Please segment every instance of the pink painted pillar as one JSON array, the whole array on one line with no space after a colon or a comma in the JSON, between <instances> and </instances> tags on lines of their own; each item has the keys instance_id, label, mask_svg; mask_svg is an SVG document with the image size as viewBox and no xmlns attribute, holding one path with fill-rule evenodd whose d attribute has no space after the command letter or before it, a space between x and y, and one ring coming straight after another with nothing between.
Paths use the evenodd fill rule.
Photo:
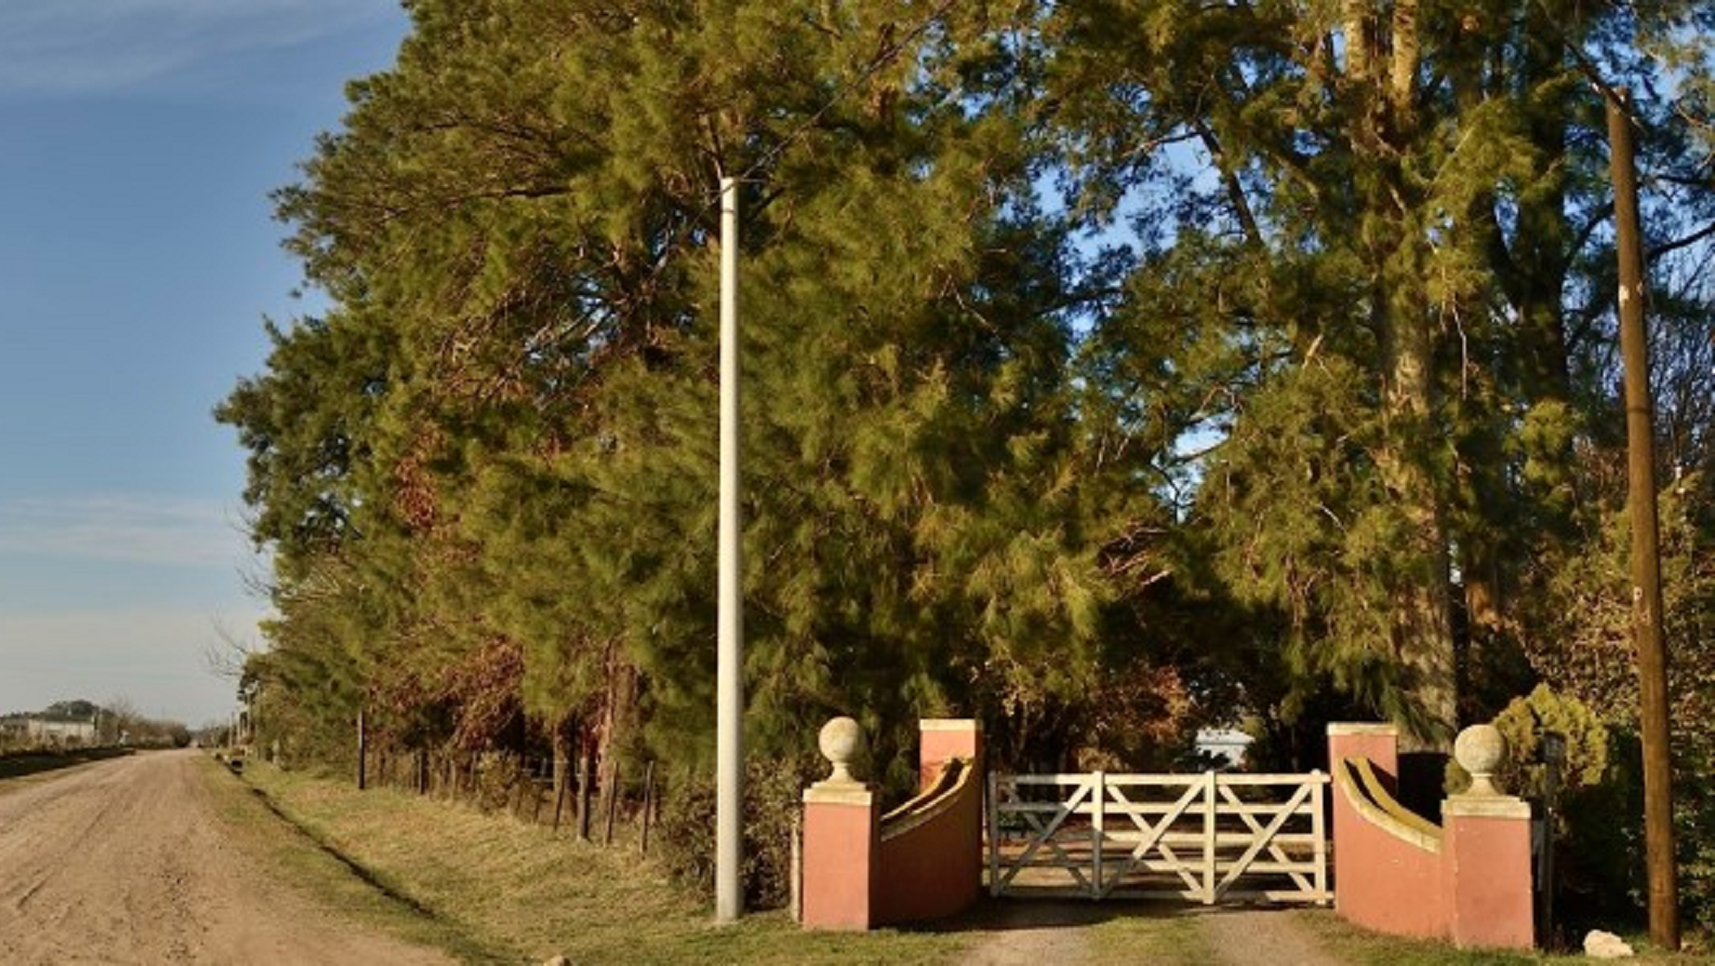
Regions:
<instances>
[{"instance_id":1,"label":"pink painted pillar","mask_svg":"<svg viewBox=\"0 0 1715 966\"><path fill-rule=\"evenodd\" d=\"M1329 793L1332 800L1335 907L1341 917L1367 928L1398 935L1440 939L1446 934L1445 883L1438 830L1426 822L1416 825L1390 798L1397 776L1397 730L1393 725L1336 723L1328 725L1330 764L1334 779ZM1368 761L1387 801L1372 801L1344 764L1348 760Z\"/></svg>"},{"instance_id":2,"label":"pink painted pillar","mask_svg":"<svg viewBox=\"0 0 1715 966\"><path fill-rule=\"evenodd\" d=\"M1535 939L1530 842L1530 808L1527 802L1506 795L1460 795L1447 798L1442 804L1444 851L1452 941L1459 947L1533 948Z\"/></svg>"},{"instance_id":3,"label":"pink painted pillar","mask_svg":"<svg viewBox=\"0 0 1715 966\"><path fill-rule=\"evenodd\" d=\"M961 808L963 816L962 833L948 843L939 859L946 866L931 877L943 887L942 903L948 908L960 911L974 903L981 891L985 859L982 836L982 790L986 785L984 732L980 721L975 719L920 719L919 791L926 790L935 780L946 763L953 759L963 759L973 771L970 789Z\"/></svg>"},{"instance_id":4,"label":"pink painted pillar","mask_svg":"<svg viewBox=\"0 0 1715 966\"><path fill-rule=\"evenodd\" d=\"M879 841L879 812L874 791L860 782L830 780L817 783L803 792L804 814L802 855L801 917L804 928L831 930L867 930L876 923L875 887Z\"/></svg>"},{"instance_id":5,"label":"pink painted pillar","mask_svg":"<svg viewBox=\"0 0 1715 966\"><path fill-rule=\"evenodd\" d=\"M1378 886L1386 886L1392 877L1387 869L1377 866L1369 841L1385 834L1376 829L1356 809L1341 790L1342 759L1361 758L1370 760L1379 780L1385 785L1396 786L1398 766L1398 728L1392 724L1332 722L1327 725L1330 773L1335 777L1328 796L1332 802L1332 821L1335 899L1335 910L1346 918L1377 929L1370 898ZM1422 934L1427 927L1414 923L1409 934Z\"/></svg>"},{"instance_id":6,"label":"pink painted pillar","mask_svg":"<svg viewBox=\"0 0 1715 966\"><path fill-rule=\"evenodd\" d=\"M984 746L981 722L974 719L920 719L919 790L924 790L933 782L944 764L954 758L965 759L980 771Z\"/></svg>"},{"instance_id":7,"label":"pink painted pillar","mask_svg":"<svg viewBox=\"0 0 1715 966\"><path fill-rule=\"evenodd\" d=\"M1391 724L1334 722L1327 725L1329 748L1329 769L1332 774L1341 758L1369 758L1378 776L1391 793L1397 793L1398 759L1398 727Z\"/></svg>"}]
</instances>

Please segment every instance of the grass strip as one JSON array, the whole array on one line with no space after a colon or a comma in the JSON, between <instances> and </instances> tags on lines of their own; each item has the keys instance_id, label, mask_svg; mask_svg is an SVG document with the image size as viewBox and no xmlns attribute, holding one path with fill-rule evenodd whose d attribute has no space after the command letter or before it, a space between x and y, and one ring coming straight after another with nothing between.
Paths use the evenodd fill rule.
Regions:
<instances>
[{"instance_id":1,"label":"grass strip","mask_svg":"<svg viewBox=\"0 0 1715 966\"><path fill-rule=\"evenodd\" d=\"M1376 933L1347 922L1331 910L1304 910L1297 913L1303 926L1326 950L1354 966L1523 966L1527 964L1567 964L1590 961L1580 952L1555 953L1545 952L1524 953L1500 950L1460 950L1444 942L1408 939ZM1638 955L1625 961L1643 966L1715 961L1705 955L1690 953L1670 955L1650 950L1642 937L1628 935L1627 939L1638 951Z\"/></svg>"},{"instance_id":2,"label":"grass strip","mask_svg":"<svg viewBox=\"0 0 1715 966\"><path fill-rule=\"evenodd\" d=\"M658 865L622 840L605 849L508 816L386 788L358 792L348 785L251 761L243 778L316 844L322 862L340 861L381 887L380 899L446 928L448 938L463 940L464 945L440 944L455 956L471 961L540 962L559 953L574 962L678 963L688 961L763 963L943 963L955 961L972 939L946 932L882 930L859 934L805 932L780 911L750 915L734 926L714 927L710 908L672 883ZM360 879L342 871L342 879L357 884Z\"/></svg>"},{"instance_id":3,"label":"grass strip","mask_svg":"<svg viewBox=\"0 0 1715 966\"><path fill-rule=\"evenodd\" d=\"M230 773L213 759L203 759L202 772L214 808L235 843L260 864L266 873L301 889L326 906L334 908L358 924L416 944L441 949L461 961L472 963L507 963L520 961L519 951L487 940L415 903L395 885L354 863L287 816L263 792Z\"/></svg>"},{"instance_id":4,"label":"grass strip","mask_svg":"<svg viewBox=\"0 0 1715 966\"><path fill-rule=\"evenodd\" d=\"M1116 908L1124 911L1089 927L1089 944L1092 960L1097 963L1185 963L1205 964L1218 962L1219 958L1197 918L1184 908L1162 903L1133 901L1116 903Z\"/></svg>"}]
</instances>

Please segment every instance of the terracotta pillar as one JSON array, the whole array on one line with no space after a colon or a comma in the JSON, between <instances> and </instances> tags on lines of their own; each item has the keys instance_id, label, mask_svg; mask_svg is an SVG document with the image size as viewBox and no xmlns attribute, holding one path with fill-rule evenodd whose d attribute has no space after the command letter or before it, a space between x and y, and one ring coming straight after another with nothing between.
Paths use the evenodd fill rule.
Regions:
<instances>
[{"instance_id":1,"label":"terracotta pillar","mask_svg":"<svg viewBox=\"0 0 1715 966\"><path fill-rule=\"evenodd\" d=\"M1334 772L1339 760L1348 757L1369 758L1378 776L1392 793L1397 791L1398 762L1398 727L1392 724L1333 722L1327 725L1329 748L1329 772Z\"/></svg>"},{"instance_id":2,"label":"terracotta pillar","mask_svg":"<svg viewBox=\"0 0 1715 966\"><path fill-rule=\"evenodd\" d=\"M844 930L867 930L875 924L875 887L879 842L879 810L874 790L851 776L848 765L864 741L855 721L849 718L836 718L823 727L819 741L821 750L833 765L833 774L804 791L801 904L803 927L811 929Z\"/></svg>"},{"instance_id":3,"label":"terracotta pillar","mask_svg":"<svg viewBox=\"0 0 1715 966\"><path fill-rule=\"evenodd\" d=\"M861 785L845 789L826 788L824 782L804 791L802 923L806 929L867 930L875 923L873 886L877 856L879 812L873 791Z\"/></svg>"},{"instance_id":4,"label":"terracotta pillar","mask_svg":"<svg viewBox=\"0 0 1715 966\"><path fill-rule=\"evenodd\" d=\"M1388 870L1377 867L1375 854L1363 845L1375 834L1368 819L1360 814L1341 789L1344 758L1369 759L1379 780L1385 785L1396 786L1398 751L1398 728L1392 724L1332 722L1327 727L1330 772L1333 776L1328 797L1331 802L1331 827L1333 846L1333 871L1336 911L1344 917L1373 928L1377 926L1367 907L1355 908L1353 904L1367 898L1373 875L1388 876Z\"/></svg>"},{"instance_id":5,"label":"terracotta pillar","mask_svg":"<svg viewBox=\"0 0 1715 966\"><path fill-rule=\"evenodd\" d=\"M986 857L982 835L983 823L983 790L986 786L986 773L984 769L984 737L981 721L974 719L920 719L919 791L926 791L939 775L948 760L959 759L967 762L972 770L965 793L957 807L960 813L959 832L939 843L941 847L930 864L941 868L923 872L917 877L935 883L940 896L931 908L960 911L974 903L981 892ZM889 851L885 871L892 885L896 882L896 852ZM898 864L902 873L905 866L924 863L928 857L916 856Z\"/></svg>"},{"instance_id":6,"label":"terracotta pillar","mask_svg":"<svg viewBox=\"0 0 1715 966\"><path fill-rule=\"evenodd\" d=\"M934 780L944 763L955 758L964 759L980 769L984 747L981 722L974 719L920 719L919 790L926 789Z\"/></svg>"},{"instance_id":7,"label":"terracotta pillar","mask_svg":"<svg viewBox=\"0 0 1715 966\"><path fill-rule=\"evenodd\" d=\"M1459 947L1494 947L1526 949L1534 948L1534 913L1530 834L1531 806L1517 798L1503 793L1492 784L1491 773L1504 754L1505 743L1497 729L1484 725L1465 729L1455 743L1455 757L1474 779L1469 792L1448 798L1442 803L1445 877L1452 941Z\"/></svg>"}]
</instances>

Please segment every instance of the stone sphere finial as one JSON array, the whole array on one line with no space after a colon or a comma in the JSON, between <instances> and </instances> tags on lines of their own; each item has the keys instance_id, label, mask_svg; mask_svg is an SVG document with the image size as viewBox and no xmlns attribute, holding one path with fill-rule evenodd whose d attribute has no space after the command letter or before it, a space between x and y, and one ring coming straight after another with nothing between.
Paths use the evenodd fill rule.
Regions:
<instances>
[{"instance_id":1,"label":"stone sphere finial","mask_svg":"<svg viewBox=\"0 0 1715 966\"><path fill-rule=\"evenodd\" d=\"M1466 795L1495 796L1503 794L1493 783L1492 777L1496 768L1504 757L1507 745L1504 737L1494 725L1482 724L1464 729L1456 739L1454 747L1455 760L1471 775L1472 784Z\"/></svg>"},{"instance_id":2,"label":"stone sphere finial","mask_svg":"<svg viewBox=\"0 0 1715 966\"><path fill-rule=\"evenodd\" d=\"M820 730L818 740L819 749L832 765L832 772L825 782L840 784L855 784L856 780L850 770L850 764L864 748L864 736L858 723L850 717L841 716L829 720Z\"/></svg>"}]
</instances>

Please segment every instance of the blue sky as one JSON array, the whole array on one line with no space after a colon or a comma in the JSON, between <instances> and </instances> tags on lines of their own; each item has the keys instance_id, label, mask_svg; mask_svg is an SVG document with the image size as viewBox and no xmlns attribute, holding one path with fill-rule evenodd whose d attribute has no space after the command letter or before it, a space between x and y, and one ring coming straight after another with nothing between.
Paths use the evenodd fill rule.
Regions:
<instances>
[{"instance_id":1,"label":"blue sky","mask_svg":"<svg viewBox=\"0 0 1715 966\"><path fill-rule=\"evenodd\" d=\"M388 66L409 24L394 0L0 0L0 712L37 709L57 699L125 697L143 712L199 724L229 712L234 686L210 671L207 653L224 648L223 636L253 643L264 604L247 593L243 574L261 571L242 533L243 453L231 428L215 424L209 413L240 376L259 371L266 349L261 318L287 319L306 310L290 296L300 274L278 245L286 229L272 220L267 192L290 181L318 131L335 129L344 109L343 82Z\"/></svg>"}]
</instances>

